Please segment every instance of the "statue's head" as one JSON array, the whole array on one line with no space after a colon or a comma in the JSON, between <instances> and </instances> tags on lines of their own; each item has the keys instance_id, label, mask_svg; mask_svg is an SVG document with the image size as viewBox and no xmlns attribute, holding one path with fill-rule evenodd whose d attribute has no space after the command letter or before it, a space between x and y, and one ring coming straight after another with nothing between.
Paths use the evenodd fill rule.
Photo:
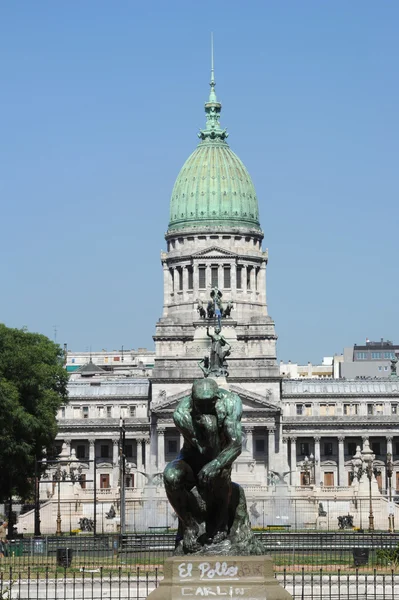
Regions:
<instances>
[{"instance_id":1,"label":"statue's head","mask_svg":"<svg viewBox=\"0 0 399 600\"><path fill-rule=\"evenodd\" d=\"M221 330L220 327L216 326L214 330L215 332L215 334L219 334Z\"/></svg>"},{"instance_id":2,"label":"statue's head","mask_svg":"<svg viewBox=\"0 0 399 600\"><path fill-rule=\"evenodd\" d=\"M216 401L219 397L219 389L217 384L215 380L210 378L206 378L202 379L198 379L194 381L192 389L192 396L193 402L196 407L201 410L205 410L213 407Z\"/></svg>"}]
</instances>

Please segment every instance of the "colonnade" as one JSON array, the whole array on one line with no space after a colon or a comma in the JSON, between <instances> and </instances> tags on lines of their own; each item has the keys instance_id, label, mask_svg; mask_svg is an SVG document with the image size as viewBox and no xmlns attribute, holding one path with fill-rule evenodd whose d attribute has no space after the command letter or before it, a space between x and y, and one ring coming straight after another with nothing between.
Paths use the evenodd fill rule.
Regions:
<instances>
[{"instance_id":1,"label":"colonnade","mask_svg":"<svg viewBox=\"0 0 399 600\"><path fill-rule=\"evenodd\" d=\"M258 262L240 261L239 265L234 261L229 262L216 260L205 263L196 260L179 264L169 264L166 259L163 263L164 289L164 305L172 303L174 295L178 295L185 301L195 300L199 297L201 292L205 292L216 285L220 289L231 293L232 298L239 299L240 295L245 296L250 295L251 301L256 299L262 303L266 303L266 261ZM204 268L204 277L200 277L200 268ZM225 269L229 269L229 275L225 275ZM217 273L212 274L212 269L217 269Z\"/></svg>"}]
</instances>

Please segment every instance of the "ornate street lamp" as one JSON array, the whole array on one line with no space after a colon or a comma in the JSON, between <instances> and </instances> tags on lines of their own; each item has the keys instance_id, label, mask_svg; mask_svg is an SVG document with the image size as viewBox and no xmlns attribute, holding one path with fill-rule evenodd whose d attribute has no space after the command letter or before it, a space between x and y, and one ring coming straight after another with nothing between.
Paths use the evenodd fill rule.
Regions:
<instances>
[{"instance_id":1,"label":"ornate street lamp","mask_svg":"<svg viewBox=\"0 0 399 600\"><path fill-rule=\"evenodd\" d=\"M389 497L389 514L388 518L389 524L389 532L394 532L394 514L390 511L392 511L392 482L393 468L392 455L389 451L386 458L386 470L388 479Z\"/></svg>"},{"instance_id":2,"label":"ornate street lamp","mask_svg":"<svg viewBox=\"0 0 399 600\"><path fill-rule=\"evenodd\" d=\"M375 459L375 455L370 448L369 441L365 440L361 453L365 467L364 469L366 473L369 480L369 531L374 531L374 519L372 503L372 479L374 475L373 463Z\"/></svg>"}]
</instances>

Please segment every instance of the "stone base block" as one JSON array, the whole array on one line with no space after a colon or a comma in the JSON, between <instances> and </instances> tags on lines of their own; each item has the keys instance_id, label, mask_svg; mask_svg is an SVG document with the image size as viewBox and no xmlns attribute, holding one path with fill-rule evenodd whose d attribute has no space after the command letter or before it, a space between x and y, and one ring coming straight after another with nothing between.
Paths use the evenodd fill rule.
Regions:
<instances>
[{"instance_id":1,"label":"stone base block","mask_svg":"<svg viewBox=\"0 0 399 600\"><path fill-rule=\"evenodd\" d=\"M225 597L230 600L291 600L292 596L274 579L272 558L268 556L235 556L218 558L203 556L199 557L187 555L183 557L175 557L167 559L164 566L164 578L157 589L149 594L148 599L153 600L187 600L206 597Z\"/></svg>"}]
</instances>

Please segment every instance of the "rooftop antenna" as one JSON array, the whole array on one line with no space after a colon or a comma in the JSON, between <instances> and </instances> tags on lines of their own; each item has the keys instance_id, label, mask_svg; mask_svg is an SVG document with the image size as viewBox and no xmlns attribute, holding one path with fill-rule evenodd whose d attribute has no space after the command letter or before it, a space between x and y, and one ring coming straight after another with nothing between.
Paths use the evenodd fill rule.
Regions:
<instances>
[{"instance_id":1,"label":"rooftop antenna","mask_svg":"<svg viewBox=\"0 0 399 600\"><path fill-rule=\"evenodd\" d=\"M58 328L57 330L57 325L53 325L54 337L54 342L57 343L57 334Z\"/></svg>"},{"instance_id":2,"label":"rooftop antenna","mask_svg":"<svg viewBox=\"0 0 399 600\"><path fill-rule=\"evenodd\" d=\"M211 32L211 83L214 83L214 47L213 36L213 32Z\"/></svg>"}]
</instances>

